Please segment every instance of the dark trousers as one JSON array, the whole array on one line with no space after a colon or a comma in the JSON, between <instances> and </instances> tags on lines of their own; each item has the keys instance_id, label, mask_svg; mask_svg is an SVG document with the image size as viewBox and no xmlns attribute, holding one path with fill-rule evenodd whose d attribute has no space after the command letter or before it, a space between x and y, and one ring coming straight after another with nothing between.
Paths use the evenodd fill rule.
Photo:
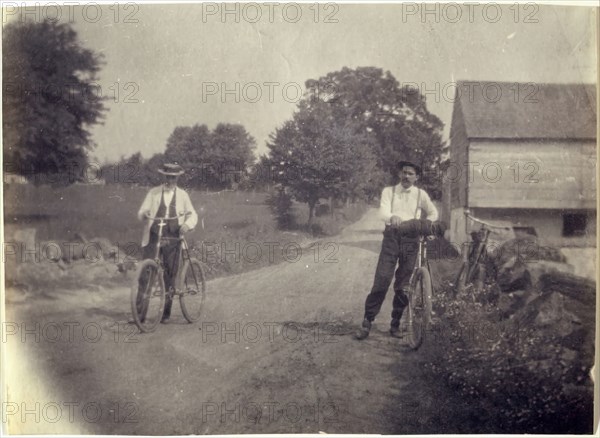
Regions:
<instances>
[{"instance_id":1,"label":"dark trousers","mask_svg":"<svg viewBox=\"0 0 600 438\"><path fill-rule=\"evenodd\" d=\"M404 291L407 287L416 259L418 248L418 238L410 237L402 237L399 229L387 226L383 234L383 241L372 288L370 294L366 297L364 318L372 322L380 310L392 280L395 277L392 320L400 320L404 309L408 304L408 297Z\"/></svg>"},{"instance_id":2,"label":"dark trousers","mask_svg":"<svg viewBox=\"0 0 600 438\"><path fill-rule=\"evenodd\" d=\"M180 263L179 250L180 243L176 241L168 241L170 242L161 247L161 252L164 269L163 277L166 291L167 291L163 318L169 318L170 316L172 304L172 296L168 293L171 287L176 288L175 282ZM143 248L143 259L154 259L156 252L156 244L158 240L158 234L151 232L148 245ZM165 237L176 237L179 233L171 233L165 232Z\"/></svg>"}]
</instances>

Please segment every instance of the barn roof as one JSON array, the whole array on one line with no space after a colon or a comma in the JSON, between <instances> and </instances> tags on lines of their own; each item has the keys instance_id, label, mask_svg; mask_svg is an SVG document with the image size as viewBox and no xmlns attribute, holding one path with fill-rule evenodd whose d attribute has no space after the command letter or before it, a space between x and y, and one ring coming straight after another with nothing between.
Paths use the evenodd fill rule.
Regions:
<instances>
[{"instance_id":1,"label":"barn roof","mask_svg":"<svg viewBox=\"0 0 600 438\"><path fill-rule=\"evenodd\" d=\"M522 139L596 139L596 86L592 84L539 84L531 83L458 81L457 86L457 94L454 111L462 110L467 138Z\"/></svg>"}]
</instances>

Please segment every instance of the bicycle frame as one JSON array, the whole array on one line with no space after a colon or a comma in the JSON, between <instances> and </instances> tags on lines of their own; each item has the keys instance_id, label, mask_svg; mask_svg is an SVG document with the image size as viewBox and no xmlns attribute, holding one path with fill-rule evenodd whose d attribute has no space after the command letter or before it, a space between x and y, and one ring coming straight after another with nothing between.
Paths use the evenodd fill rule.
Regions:
<instances>
[{"instance_id":1,"label":"bicycle frame","mask_svg":"<svg viewBox=\"0 0 600 438\"><path fill-rule=\"evenodd\" d=\"M427 251L425 239L422 235L419 238L417 254L414 267L412 271L411 276L409 280L409 285L413 283L415 276L419 269L423 267L424 265L428 265L427 260Z\"/></svg>"},{"instance_id":2,"label":"bicycle frame","mask_svg":"<svg viewBox=\"0 0 600 438\"><path fill-rule=\"evenodd\" d=\"M176 241L180 242L177 256L180 261L189 260L191 259L187 242L183 236L177 237L163 237L163 230L166 225L168 220L174 220L185 215L179 215L171 218L167 217L159 218L147 218L150 220L158 220L158 236L156 244L154 261L157 263L161 270L165 270L163 261L160 255L161 244L166 241ZM179 276L181 271L181 263L179 263L176 278L176 289L180 282ZM196 274L192 269L195 281L197 281Z\"/></svg>"},{"instance_id":3,"label":"bicycle frame","mask_svg":"<svg viewBox=\"0 0 600 438\"><path fill-rule=\"evenodd\" d=\"M484 223L481 228L478 232L483 234L482 238L472 242L473 246L469 252L469 258L474 265L480 262L481 258L486 252L487 248L487 244L490 233L491 235L491 231Z\"/></svg>"},{"instance_id":4,"label":"bicycle frame","mask_svg":"<svg viewBox=\"0 0 600 438\"><path fill-rule=\"evenodd\" d=\"M460 284L461 275L464 270L465 283L471 282L471 277L477 266L481 265L482 259L487 255L487 245L489 237L493 229L511 230L510 228L505 226L498 226L476 218L471 215L468 209L464 213L467 220L471 220L475 223L481 224L481 228L477 231L471 233L472 240L469 244L468 248L463 252L463 267L457 279L457 285L460 291L466 284Z\"/></svg>"},{"instance_id":5,"label":"bicycle frame","mask_svg":"<svg viewBox=\"0 0 600 438\"><path fill-rule=\"evenodd\" d=\"M184 318L190 323L196 322L200 318L206 290L204 271L199 261L192 257L187 241L183 236L172 237L164 235L164 226L171 220L177 219L183 215L171 218L167 217L152 217L145 215L147 219L158 225L158 229L154 231L156 238L155 247L147 248L154 255L154 259L150 258L144 260L138 269L136 279L131 291L131 306L134 322L142 332L150 332L154 331L158 323L166 321L169 317L163 313L166 299L171 300L178 296ZM165 245L168 241L175 241L178 247L172 248L177 258L173 261L174 265L170 266L170 260L165 260L161 255L161 247L164 255ZM164 280L165 268L174 267L177 263L177 269L171 279L168 290L165 289L166 285ZM150 299L155 303L148 319L150 303ZM154 277L158 275L158 283Z\"/></svg>"}]
</instances>

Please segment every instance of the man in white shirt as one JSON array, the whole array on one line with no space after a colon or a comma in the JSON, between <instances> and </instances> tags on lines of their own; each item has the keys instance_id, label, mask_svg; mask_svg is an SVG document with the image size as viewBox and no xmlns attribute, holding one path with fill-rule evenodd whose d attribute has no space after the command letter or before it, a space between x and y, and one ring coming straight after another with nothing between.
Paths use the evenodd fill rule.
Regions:
<instances>
[{"instance_id":1,"label":"man in white shirt","mask_svg":"<svg viewBox=\"0 0 600 438\"><path fill-rule=\"evenodd\" d=\"M366 299L365 306L364 321L355 336L358 340L365 339L369 334L372 322L380 310L393 277L395 276L393 307L390 334L395 335L399 334L400 321L403 311L408 303L408 298L405 292L415 262L417 239L413 238L401 237L400 224L416 219L426 219L433 222L438 220L438 212L427 193L414 185L418 180L421 174L421 167L409 161L400 161L396 167L400 177L400 183L395 186L384 188L381 196L380 207L380 215L386 225L383 240L372 289Z\"/></svg>"},{"instance_id":2,"label":"man in white shirt","mask_svg":"<svg viewBox=\"0 0 600 438\"><path fill-rule=\"evenodd\" d=\"M163 228L163 237L177 237L186 233L196 226L198 218L187 192L177 186L177 179L184 172L182 167L176 163L163 164L163 167L157 171L165 176L165 184L152 188L147 194L138 213L138 219L146 221L142 242L142 255L144 259L155 257L158 238L158 221L149 220L148 217L167 217L171 218ZM161 247L165 270L164 275L164 281L166 290L173 286L179 265L179 242L174 241ZM167 294L167 298L161 323L166 323L170 317L172 298Z\"/></svg>"}]
</instances>

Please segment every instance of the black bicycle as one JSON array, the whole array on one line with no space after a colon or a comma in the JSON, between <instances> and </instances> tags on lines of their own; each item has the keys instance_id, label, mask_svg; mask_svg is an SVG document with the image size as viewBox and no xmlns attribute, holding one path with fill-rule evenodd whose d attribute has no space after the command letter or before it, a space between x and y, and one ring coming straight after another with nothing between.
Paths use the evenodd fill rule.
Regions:
<instances>
[{"instance_id":1,"label":"black bicycle","mask_svg":"<svg viewBox=\"0 0 600 438\"><path fill-rule=\"evenodd\" d=\"M158 235L154 259L145 259L138 267L131 293L131 305L133 320L141 332L151 332L155 330L162 317L167 293L173 299L178 296L184 318L190 323L195 322L200 319L206 296L206 284L204 268L196 258L191 257L187 242L184 237L166 237L162 235L164 227L169 219L176 219L184 215L179 215L173 218L165 217L147 217L151 221L158 220ZM165 271L161 255L161 248L172 241L178 241L178 255L180 262L178 271L175 277L175 286L166 291L163 275Z\"/></svg>"},{"instance_id":2,"label":"black bicycle","mask_svg":"<svg viewBox=\"0 0 600 438\"><path fill-rule=\"evenodd\" d=\"M427 258L426 237L421 236L419 240L417 257L415 263L409 282L407 314L407 331L408 343L412 349L418 349L422 344L431 321L432 303L432 286L431 275Z\"/></svg>"},{"instance_id":3,"label":"black bicycle","mask_svg":"<svg viewBox=\"0 0 600 438\"><path fill-rule=\"evenodd\" d=\"M482 288L486 278L486 268L487 246L489 237L493 229L511 231L510 227L494 225L476 218L470 214L468 209L464 213L467 220L470 220L481 225L480 229L471 233L471 241L467 251L463 253L463 261L455 282L455 294L462 294L470 287L472 292ZM475 295L472 293L473 299Z\"/></svg>"}]
</instances>

